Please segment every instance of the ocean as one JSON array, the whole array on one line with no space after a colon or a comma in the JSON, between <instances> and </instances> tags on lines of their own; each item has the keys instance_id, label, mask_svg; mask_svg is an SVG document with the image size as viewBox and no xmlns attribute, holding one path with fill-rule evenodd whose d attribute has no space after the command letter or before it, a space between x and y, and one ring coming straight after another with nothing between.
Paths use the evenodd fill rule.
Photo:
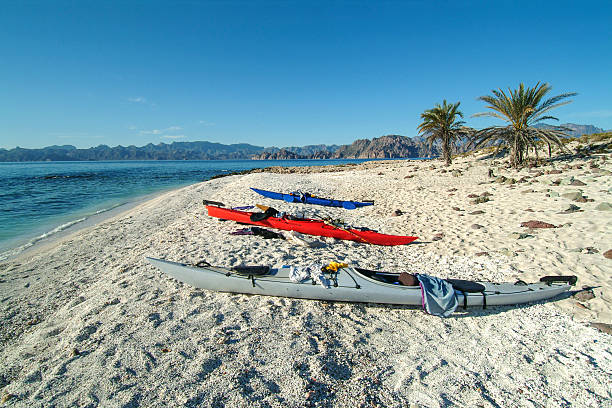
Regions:
<instances>
[{"instance_id":1,"label":"ocean","mask_svg":"<svg viewBox=\"0 0 612 408\"><path fill-rule=\"evenodd\" d=\"M271 166L303 166L358 163L366 160L276 160L270 161L234 160L212 161L119 161L97 162L36 162L0 163L0 262L20 253L41 241L51 239L69 228L77 228L88 221L125 205L164 191L207 180L216 175Z\"/></svg>"}]
</instances>

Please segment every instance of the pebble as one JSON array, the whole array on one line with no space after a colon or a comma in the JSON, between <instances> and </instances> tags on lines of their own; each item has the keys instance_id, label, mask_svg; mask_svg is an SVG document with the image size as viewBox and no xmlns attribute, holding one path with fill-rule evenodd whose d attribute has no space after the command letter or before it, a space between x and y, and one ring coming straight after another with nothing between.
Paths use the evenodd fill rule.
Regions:
<instances>
[{"instance_id":1,"label":"pebble","mask_svg":"<svg viewBox=\"0 0 612 408\"><path fill-rule=\"evenodd\" d=\"M523 222L519 226L535 229L536 228L557 228L555 225L541 221L533 220L529 220L531 221Z\"/></svg>"},{"instance_id":2,"label":"pebble","mask_svg":"<svg viewBox=\"0 0 612 408\"><path fill-rule=\"evenodd\" d=\"M481 210L479 210L469 213L471 215L475 215L484 214L485 212Z\"/></svg>"},{"instance_id":3,"label":"pebble","mask_svg":"<svg viewBox=\"0 0 612 408\"><path fill-rule=\"evenodd\" d=\"M606 202L602 202L595 207L596 210L603 211L612 211L612 205Z\"/></svg>"},{"instance_id":4,"label":"pebble","mask_svg":"<svg viewBox=\"0 0 612 408\"><path fill-rule=\"evenodd\" d=\"M579 211L583 211L579 207L573 204L569 204L571 205L565 210L561 213L571 213Z\"/></svg>"},{"instance_id":5,"label":"pebble","mask_svg":"<svg viewBox=\"0 0 612 408\"><path fill-rule=\"evenodd\" d=\"M572 200L577 200L581 198L583 198L582 193L578 191L574 191L576 192L570 192L562 194L561 197L566 198Z\"/></svg>"},{"instance_id":6,"label":"pebble","mask_svg":"<svg viewBox=\"0 0 612 408\"><path fill-rule=\"evenodd\" d=\"M470 227L473 229L480 229L485 228L482 225L478 224L474 224Z\"/></svg>"},{"instance_id":7,"label":"pebble","mask_svg":"<svg viewBox=\"0 0 612 408\"><path fill-rule=\"evenodd\" d=\"M491 200L487 197L479 197L475 199L470 201L471 204L477 204L484 203L489 201Z\"/></svg>"},{"instance_id":8,"label":"pebble","mask_svg":"<svg viewBox=\"0 0 612 408\"><path fill-rule=\"evenodd\" d=\"M595 295L592 289L582 289L584 290L578 292L573 295L574 298L580 301L587 301L595 298Z\"/></svg>"},{"instance_id":9,"label":"pebble","mask_svg":"<svg viewBox=\"0 0 612 408\"><path fill-rule=\"evenodd\" d=\"M612 324L597 322L593 322L592 321L591 326L600 330L601 331L610 335L612 335Z\"/></svg>"},{"instance_id":10,"label":"pebble","mask_svg":"<svg viewBox=\"0 0 612 408\"><path fill-rule=\"evenodd\" d=\"M515 239L520 239L533 238L534 236L534 235L523 233L522 233L515 232L511 234L511 237Z\"/></svg>"},{"instance_id":11,"label":"pebble","mask_svg":"<svg viewBox=\"0 0 612 408\"><path fill-rule=\"evenodd\" d=\"M603 253L603 256L608 259L612 259L612 249L610 249Z\"/></svg>"}]
</instances>

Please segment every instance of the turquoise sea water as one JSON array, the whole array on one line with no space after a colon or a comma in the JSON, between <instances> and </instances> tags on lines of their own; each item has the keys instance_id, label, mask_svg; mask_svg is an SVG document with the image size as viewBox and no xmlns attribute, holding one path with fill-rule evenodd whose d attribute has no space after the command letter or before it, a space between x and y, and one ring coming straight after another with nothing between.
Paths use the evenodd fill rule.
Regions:
<instances>
[{"instance_id":1,"label":"turquoise sea water","mask_svg":"<svg viewBox=\"0 0 612 408\"><path fill-rule=\"evenodd\" d=\"M100 214L144 196L210 179L214 175L270 166L305 166L352 163L359 163L365 160L277 160L273 161L230 160L226 161L123 161L101 162L46 162L0 163L0 260L10 257L31 246L40 240L48 238L95 215Z\"/></svg>"}]
</instances>

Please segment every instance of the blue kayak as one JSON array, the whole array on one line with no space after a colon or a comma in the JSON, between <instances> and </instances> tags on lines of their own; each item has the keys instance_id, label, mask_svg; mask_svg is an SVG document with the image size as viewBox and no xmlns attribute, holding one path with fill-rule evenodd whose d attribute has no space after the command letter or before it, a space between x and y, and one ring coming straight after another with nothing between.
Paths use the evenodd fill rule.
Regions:
<instances>
[{"instance_id":1,"label":"blue kayak","mask_svg":"<svg viewBox=\"0 0 612 408\"><path fill-rule=\"evenodd\" d=\"M375 203L371 202L364 202L346 201L322 198L314 196L308 193L293 192L289 194L286 194L251 188L255 192L265 197L279 200L283 200L287 202L312 204L335 207L342 207L346 209L355 209L361 207L372 205Z\"/></svg>"}]
</instances>

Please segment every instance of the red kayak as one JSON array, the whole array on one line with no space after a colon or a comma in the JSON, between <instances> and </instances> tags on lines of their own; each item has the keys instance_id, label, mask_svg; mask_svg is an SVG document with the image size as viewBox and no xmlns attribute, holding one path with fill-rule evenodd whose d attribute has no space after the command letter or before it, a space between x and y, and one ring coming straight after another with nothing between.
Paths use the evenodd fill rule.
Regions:
<instances>
[{"instance_id":1,"label":"red kayak","mask_svg":"<svg viewBox=\"0 0 612 408\"><path fill-rule=\"evenodd\" d=\"M330 237L344 240L348 240L379 245L403 245L415 241L419 237L388 235L379 233L375 231L367 230L363 231L358 229L347 228L347 229L328 224L321 220L311 219L296 219L284 217L269 217L260 221L252 221L250 217L255 213L229 209L208 205L206 207L210 216L226 220L233 220L242 223L284 230L289 230L311 235Z\"/></svg>"}]
</instances>

